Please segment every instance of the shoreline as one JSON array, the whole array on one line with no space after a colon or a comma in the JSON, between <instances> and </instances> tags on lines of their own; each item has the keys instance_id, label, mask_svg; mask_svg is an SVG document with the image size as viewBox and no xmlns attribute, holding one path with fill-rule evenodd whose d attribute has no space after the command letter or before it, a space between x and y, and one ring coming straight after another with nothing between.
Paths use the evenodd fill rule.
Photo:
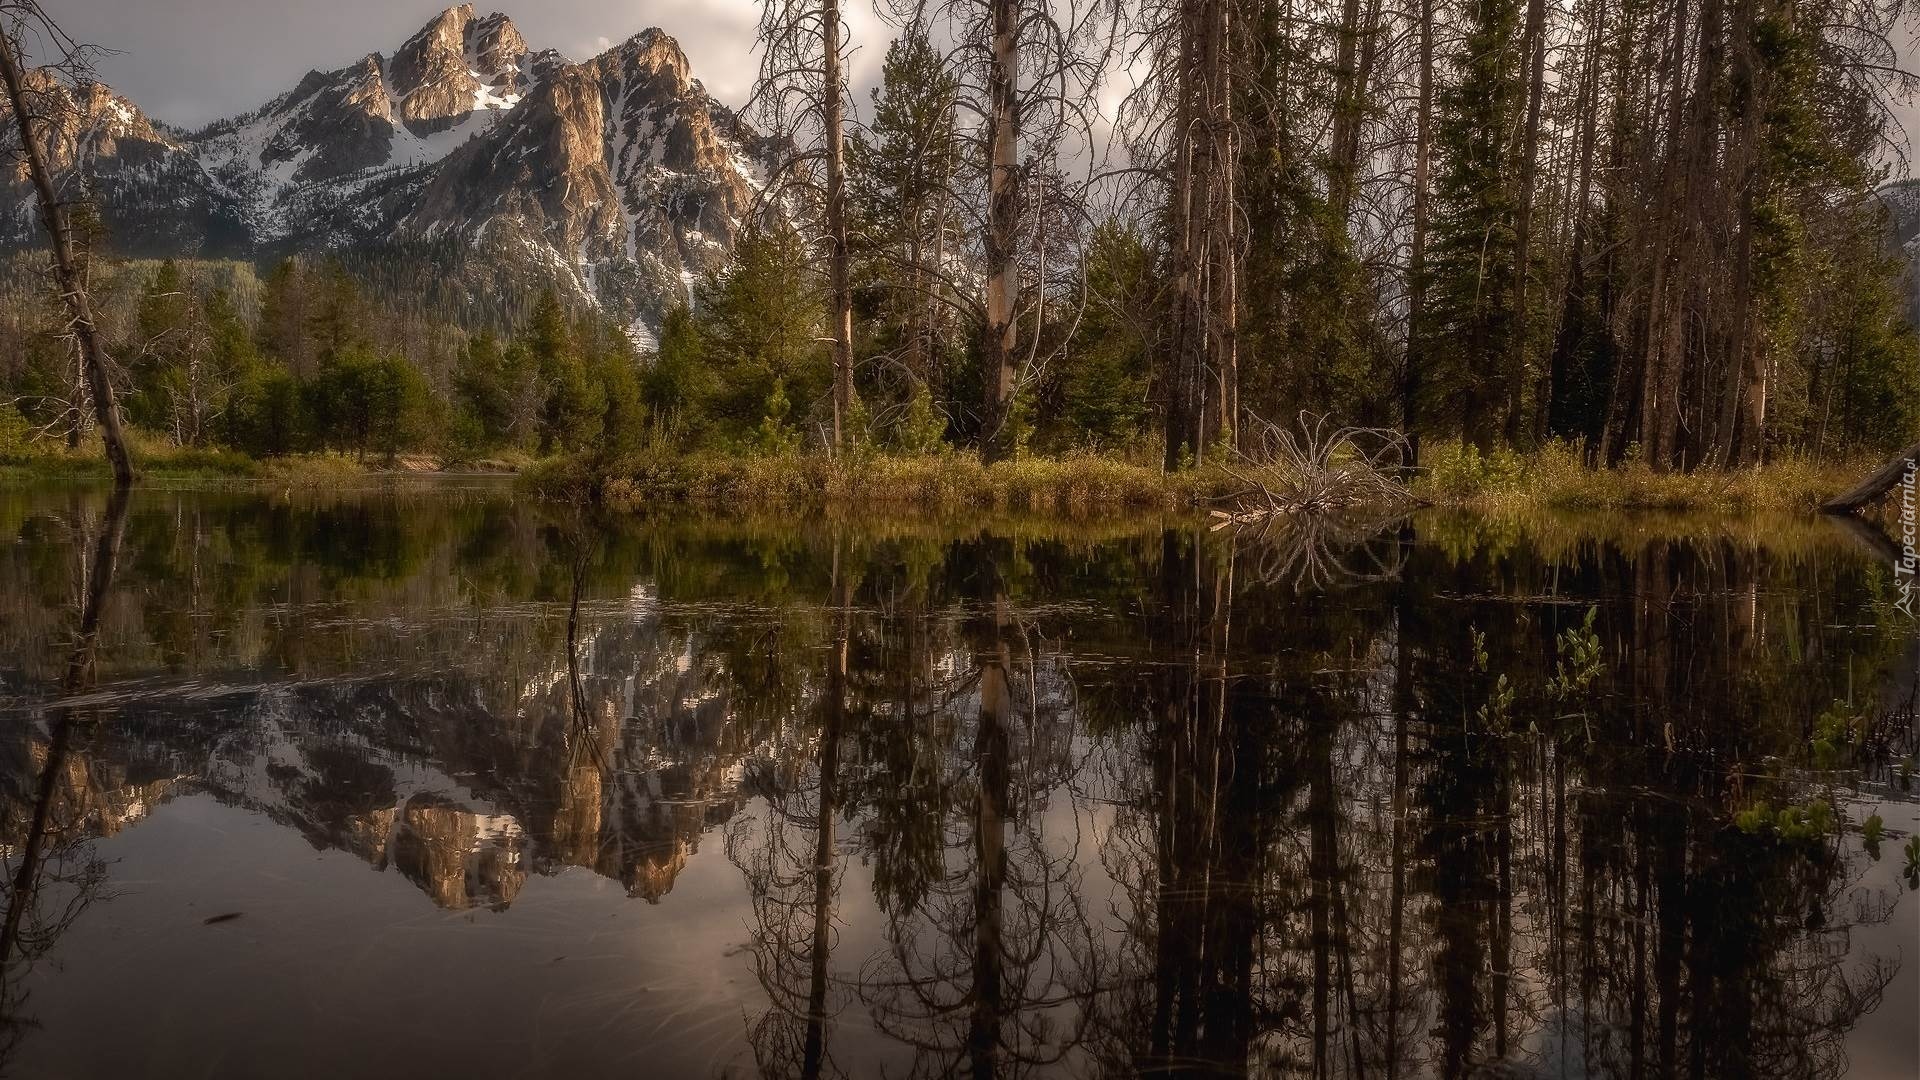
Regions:
<instances>
[{"instance_id":1,"label":"shoreline","mask_svg":"<svg viewBox=\"0 0 1920 1080\"><path fill-rule=\"evenodd\" d=\"M635 454L607 464L581 458L529 460L490 457L445 468L432 454L401 454L395 466L375 465L332 453L263 460L219 451L178 451L135 458L139 482L160 486L207 486L231 489L387 485L395 483L500 482L548 502L592 504L616 513L644 514L670 508L725 513L885 511L939 516L986 512L1053 514L1076 518L1207 512L1244 490L1245 482L1213 463L1172 473L1127 457L1086 454L1024 457L987 466L971 455L952 453L918 456L875 454L838 458L816 452L777 455ZM1781 459L1756 468L1724 472L1657 473L1636 462L1605 470L1587 469L1574 446L1554 445L1524 455L1502 451L1484 456L1456 443L1433 445L1409 487L1419 506L1494 516L1542 512L1704 515L1733 518L1775 513L1816 514L1825 500L1859 476L1858 464ZM0 460L0 483L105 482L111 478L104 457L62 451Z\"/></svg>"}]
</instances>

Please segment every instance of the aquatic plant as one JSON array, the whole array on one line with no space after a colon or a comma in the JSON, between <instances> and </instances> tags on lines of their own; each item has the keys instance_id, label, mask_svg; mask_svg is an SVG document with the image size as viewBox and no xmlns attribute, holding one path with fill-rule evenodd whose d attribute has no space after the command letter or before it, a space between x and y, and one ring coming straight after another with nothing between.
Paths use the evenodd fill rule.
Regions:
<instances>
[{"instance_id":1,"label":"aquatic plant","mask_svg":"<svg viewBox=\"0 0 1920 1080\"><path fill-rule=\"evenodd\" d=\"M1840 702L1835 702L1816 719L1814 732L1809 740L1809 747L1815 767L1829 769L1843 767L1857 752L1866 727L1865 720L1857 711Z\"/></svg>"},{"instance_id":2,"label":"aquatic plant","mask_svg":"<svg viewBox=\"0 0 1920 1080\"><path fill-rule=\"evenodd\" d=\"M1879 856L1879 843L1882 837L1884 828L1883 820L1879 814L1873 814L1863 821L1861 829L1864 849L1873 858L1877 860Z\"/></svg>"},{"instance_id":3,"label":"aquatic plant","mask_svg":"<svg viewBox=\"0 0 1920 1080\"><path fill-rule=\"evenodd\" d=\"M1752 835L1770 835L1786 841L1807 841L1819 838L1834 830L1835 818L1831 804L1824 799L1812 798L1803 802L1790 804L1775 809L1764 801L1757 802L1735 815L1734 825L1743 832Z\"/></svg>"}]
</instances>

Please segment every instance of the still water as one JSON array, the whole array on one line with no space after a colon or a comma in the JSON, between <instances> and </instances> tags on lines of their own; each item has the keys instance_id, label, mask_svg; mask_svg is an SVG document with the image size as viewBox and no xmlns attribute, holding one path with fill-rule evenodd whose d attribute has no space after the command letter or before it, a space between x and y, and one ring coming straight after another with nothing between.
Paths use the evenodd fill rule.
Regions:
<instances>
[{"instance_id":1,"label":"still water","mask_svg":"<svg viewBox=\"0 0 1920 1080\"><path fill-rule=\"evenodd\" d=\"M0 490L0 828L7 875L0 943L0 1068L12 1076L1096 1076L1907 1077L1916 1073L1920 934L1906 845L1920 827L1912 780L1916 643L1883 564L1831 523L1604 520L1500 523L1427 515L1392 524L1211 534L1189 520L1105 524L578 519L489 487L417 486L356 495L139 491L123 506L87 489Z\"/></svg>"}]
</instances>

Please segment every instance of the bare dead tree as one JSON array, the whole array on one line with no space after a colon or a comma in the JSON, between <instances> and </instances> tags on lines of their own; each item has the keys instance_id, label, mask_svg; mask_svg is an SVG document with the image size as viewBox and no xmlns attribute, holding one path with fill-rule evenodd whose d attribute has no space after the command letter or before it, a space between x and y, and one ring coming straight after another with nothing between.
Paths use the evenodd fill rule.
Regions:
<instances>
[{"instance_id":1,"label":"bare dead tree","mask_svg":"<svg viewBox=\"0 0 1920 1080\"><path fill-rule=\"evenodd\" d=\"M1405 357L1401 380L1401 426L1407 437L1409 462L1417 465L1419 450L1418 406L1421 367L1426 361L1421 345L1427 281L1426 250L1431 209L1430 190L1434 87L1435 29L1434 0L1419 0L1417 20L1417 103L1411 237L1407 274L1408 314Z\"/></svg>"},{"instance_id":2,"label":"bare dead tree","mask_svg":"<svg viewBox=\"0 0 1920 1080\"><path fill-rule=\"evenodd\" d=\"M1407 507L1415 501L1407 485L1409 447L1404 435L1385 429L1337 427L1325 417L1303 412L1291 429L1249 414L1243 441L1223 468L1243 484L1245 489L1228 498L1231 509L1213 511L1222 524L1253 522L1276 516L1317 515L1355 508L1388 512Z\"/></svg>"},{"instance_id":3,"label":"bare dead tree","mask_svg":"<svg viewBox=\"0 0 1920 1080\"><path fill-rule=\"evenodd\" d=\"M132 465L110 375L110 361L91 306L86 265L78 255L67 204L61 199L49 163L45 140L53 138L54 119L42 103L48 95L30 93L28 81L77 81L89 74L88 50L64 33L34 0L9 0L0 9L0 79L4 80L12 115L20 136L20 147L52 249L54 278L69 313L69 323L83 357L87 384L117 486L131 483ZM54 61L30 73L22 68L29 36L44 42Z\"/></svg>"},{"instance_id":4,"label":"bare dead tree","mask_svg":"<svg viewBox=\"0 0 1920 1080\"><path fill-rule=\"evenodd\" d=\"M945 262L919 267L921 280L980 330L985 356L980 418L982 459L990 463L1012 456L1019 444L1018 396L1036 379L1068 335L1044 333L1049 321L1076 323L1085 299L1078 291L1079 241L1087 221L1087 198L1095 183L1097 92L1116 50L1109 0L884 0L881 11L894 25L924 28L943 51L943 64L957 77L956 114L973 151L969 167L957 171L952 210L968 224L967 236L977 238L964 271L956 271L957 252L940 252ZM1083 167L1068 171L1075 158Z\"/></svg>"},{"instance_id":5,"label":"bare dead tree","mask_svg":"<svg viewBox=\"0 0 1920 1080\"><path fill-rule=\"evenodd\" d=\"M1234 100L1241 87L1240 43L1233 24L1237 6L1229 0L1161 0L1143 5L1132 27L1133 60L1149 72L1123 105L1120 120L1135 160L1158 173L1165 185L1172 316L1166 370L1166 469L1200 462L1211 442L1233 442L1238 406L1238 339L1240 304L1240 209L1236 192L1241 140L1234 113Z\"/></svg>"},{"instance_id":6,"label":"bare dead tree","mask_svg":"<svg viewBox=\"0 0 1920 1080\"><path fill-rule=\"evenodd\" d=\"M846 94L843 66L840 0L763 0L757 41L763 57L751 104L773 132L796 149L781 171L783 182L817 186L828 257L829 333L833 370L832 445L844 450L854 399L852 337L852 300L847 209L847 183L845 142Z\"/></svg>"}]
</instances>

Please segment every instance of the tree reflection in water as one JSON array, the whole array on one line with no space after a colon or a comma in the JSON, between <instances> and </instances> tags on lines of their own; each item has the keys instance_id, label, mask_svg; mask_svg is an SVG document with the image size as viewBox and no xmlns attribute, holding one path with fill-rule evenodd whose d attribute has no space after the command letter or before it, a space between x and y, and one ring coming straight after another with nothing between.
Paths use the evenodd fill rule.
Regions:
<instances>
[{"instance_id":1,"label":"tree reflection in water","mask_svg":"<svg viewBox=\"0 0 1920 1080\"><path fill-rule=\"evenodd\" d=\"M409 522L378 504L178 498L111 510L86 543L61 539L44 507L8 519L23 540L0 559L8 613L0 640L45 728L19 727L3 776L11 890L1 951L10 1019L30 968L101 881L84 840L119 827L86 807L193 789L403 874L442 907L510 909L529 882L578 866L674 919L675 880L723 832L726 869L744 904L752 998L736 1050L715 1053L769 1076L1841 1076L1850 1031L1902 971L1858 942L1896 903L1895 875L1845 833L1737 825L1749 809L1905 799L1891 765L1912 752L1913 646L1883 611L1888 585L1844 549L1733 537L1510 530L1428 516L1386 528L1028 534L1018 530L608 523L476 499ZM1854 702L1843 747L1809 752L1834 701Z\"/></svg>"},{"instance_id":2,"label":"tree reflection in water","mask_svg":"<svg viewBox=\"0 0 1920 1080\"><path fill-rule=\"evenodd\" d=\"M35 962L52 951L63 933L104 890L106 867L93 848L87 820L94 812L89 762L75 759L76 744L81 755L96 716L91 707L69 703L92 686L103 612L112 589L123 541L130 492L117 486L108 498L88 560L81 562L74 641L61 684L61 701L50 708L44 745L30 732L25 741L27 763L38 766L31 788L8 791L0 831L7 840L8 886L4 918L0 920L0 1070L32 1021L26 1013L25 977ZM27 771L6 770L9 782ZM30 806L23 822L16 810ZM84 516L74 515L76 529Z\"/></svg>"}]
</instances>

